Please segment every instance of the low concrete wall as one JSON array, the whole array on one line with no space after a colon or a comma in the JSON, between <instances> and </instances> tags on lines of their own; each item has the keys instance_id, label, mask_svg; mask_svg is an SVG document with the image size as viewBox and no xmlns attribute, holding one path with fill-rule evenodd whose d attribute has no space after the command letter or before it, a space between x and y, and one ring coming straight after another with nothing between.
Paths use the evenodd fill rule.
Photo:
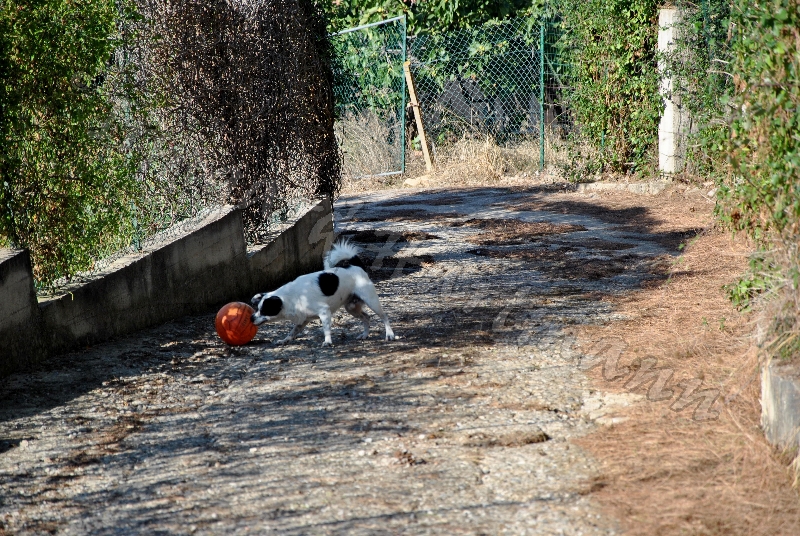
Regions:
<instances>
[{"instance_id":1,"label":"low concrete wall","mask_svg":"<svg viewBox=\"0 0 800 536\"><path fill-rule=\"evenodd\" d=\"M333 237L333 216L330 201L326 199L310 209L305 216L296 220L290 225L281 230L277 237L265 245L256 247L248 252L248 270L251 275L250 288L260 292L274 289L285 282L305 273L321 270L323 266L322 257L331 248Z\"/></svg>"},{"instance_id":2,"label":"low concrete wall","mask_svg":"<svg viewBox=\"0 0 800 536\"><path fill-rule=\"evenodd\" d=\"M273 288L303 273L321 269L323 255L330 246L333 235L332 208L329 200L322 200L291 223L281 227L271 242L248 251L245 243L241 211L230 207L225 207L147 241L141 252L119 258L90 281L67 288L63 295L36 303L28 253L7 251L0 258L0 373L5 375L33 364L47 355L57 354L129 333L179 317L213 310L230 301L247 301L255 293Z\"/></svg>"},{"instance_id":3,"label":"low concrete wall","mask_svg":"<svg viewBox=\"0 0 800 536\"><path fill-rule=\"evenodd\" d=\"M762 369L762 427L769 442L781 448L790 449L800 449L800 364L792 362L788 363L772 360Z\"/></svg>"},{"instance_id":4,"label":"low concrete wall","mask_svg":"<svg viewBox=\"0 0 800 536\"><path fill-rule=\"evenodd\" d=\"M44 357L45 349L41 336L41 324L33 281L29 252L21 250L0 249L0 376L4 376L16 370L27 367Z\"/></svg>"}]
</instances>

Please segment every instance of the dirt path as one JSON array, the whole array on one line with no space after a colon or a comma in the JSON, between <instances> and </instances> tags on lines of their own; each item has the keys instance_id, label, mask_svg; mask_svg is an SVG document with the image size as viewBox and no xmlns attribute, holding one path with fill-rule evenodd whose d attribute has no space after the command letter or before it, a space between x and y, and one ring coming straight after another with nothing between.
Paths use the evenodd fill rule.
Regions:
<instances>
[{"instance_id":1,"label":"dirt path","mask_svg":"<svg viewBox=\"0 0 800 536\"><path fill-rule=\"evenodd\" d=\"M598 485L598 463L575 443L641 395L599 392L587 375L572 330L575 325L602 325L620 317L602 296L619 295L662 280L681 246L702 227L666 228L644 208L599 209L587 195L542 188L486 188L419 193L398 191L342 198L337 205L337 231L363 244L383 304L400 339L387 344L376 321L369 341L356 342L357 322L339 314L334 332L334 349L323 349L318 322L292 345L278 348L268 342L284 335L289 326L265 326L251 345L230 350L213 334L213 315L190 318L50 361L37 372L15 375L0 382L0 534L221 534L274 531L292 534L614 534L619 523L602 515L590 496Z\"/></svg>"}]
</instances>

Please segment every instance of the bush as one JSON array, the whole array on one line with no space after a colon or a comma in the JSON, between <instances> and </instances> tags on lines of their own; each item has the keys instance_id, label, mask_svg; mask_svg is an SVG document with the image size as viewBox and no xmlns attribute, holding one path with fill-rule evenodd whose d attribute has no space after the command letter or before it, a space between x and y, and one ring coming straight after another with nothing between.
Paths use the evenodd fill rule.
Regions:
<instances>
[{"instance_id":1,"label":"bush","mask_svg":"<svg viewBox=\"0 0 800 536\"><path fill-rule=\"evenodd\" d=\"M191 0L137 0L144 18L132 55L136 62L143 93L159 105L147 117L149 122L138 145L148 161L158 164L142 171L142 179L163 199L183 197L186 205L212 197L242 208L248 241L257 243L269 237L269 227L277 213L285 215L296 198L336 195L341 179L341 160L334 133L334 113L332 53L324 15L314 0L242 0L202 2ZM173 189L160 187L163 180Z\"/></svg>"},{"instance_id":2,"label":"bush","mask_svg":"<svg viewBox=\"0 0 800 536\"><path fill-rule=\"evenodd\" d=\"M598 150L597 168L614 172L648 172L656 158L658 124L663 110L662 98L659 92L660 77L657 66L658 2L654 0L588 0L584 2L560 2L564 31L561 46L571 67L570 80L572 88L568 103L580 128L580 142L586 142Z\"/></svg>"},{"instance_id":3,"label":"bush","mask_svg":"<svg viewBox=\"0 0 800 536\"><path fill-rule=\"evenodd\" d=\"M36 0L22 1L0 0L0 245L30 248L37 285L46 288L93 268L95 261L127 246L139 247L139 241L212 204L230 203L242 207L249 240L263 239L271 222L287 214L294 198L336 194L340 178L340 159L333 132L333 104L331 58L325 18L314 0L274 0L202 3L183 1L167 3L156 0Z\"/></svg>"},{"instance_id":4,"label":"bush","mask_svg":"<svg viewBox=\"0 0 800 536\"><path fill-rule=\"evenodd\" d=\"M59 278L90 267L98 252L119 247L119 229L128 225L131 202L137 190L134 172L138 162L123 149L124 133L114 111L114 99L109 92L108 78L114 75L113 52L119 43L118 18L132 16L129 10L119 11L115 0L95 0L77 3L65 0L23 1L0 0L0 190L0 242L8 246L29 248L34 260L34 274L40 285L47 285Z\"/></svg>"},{"instance_id":5,"label":"bush","mask_svg":"<svg viewBox=\"0 0 800 536\"><path fill-rule=\"evenodd\" d=\"M780 236L793 241L800 233L800 138L800 114L800 84L798 78L800 71L800 4L794 0L774 0L756 3L740 0L733 11L732 26L734 33L731 68L734 76L735 94L732 99L732 108L735 112L726 136L713 141L726 148L730 159L730 173L721 181L719 215L735 229L744 230L758 240L770 240Z\"/></svg>"},{"instance_id":6,"label":"bush","mask_svg":"<svg viewBox=\"0 0 800 536\"><path fill-rule=\"evenodd\" d=\"M400 0L339 0L327 3L327 10L331 15L332 28L334 31L382 20L400 15L407 14L410 35L437 33L476 26L492 20L496 21L516 16L529 16L540 11L545 0L509 0L501 2L482 0L437 1Z\"/></svg>"},{"instance_id":7,"label":"bush","mask_svg":"<svg viewBox=\"0 0 800 536\"><path fill-rule=\"evenodd\" d=\"M800 254L797 249L800 236L800 133L800 117L797 112L800 105L800 5L794 0L773 0L755 3L738 0L731 7L728 34L730 49L728 69L732 90L719 92L723 108L717 107L718 121L723 126L708 130L711 134L702 139L701 149L709 155L716 171L719 184L717 210L718 217L732 229L745 232L755 240L761 250L752 258L749 272L739 282L725 287L733 301L738 307L749 307L755 297L762 295L760 343L769 354L784 358L796 356L800 350Z\"/></svg>"}]
</instances>

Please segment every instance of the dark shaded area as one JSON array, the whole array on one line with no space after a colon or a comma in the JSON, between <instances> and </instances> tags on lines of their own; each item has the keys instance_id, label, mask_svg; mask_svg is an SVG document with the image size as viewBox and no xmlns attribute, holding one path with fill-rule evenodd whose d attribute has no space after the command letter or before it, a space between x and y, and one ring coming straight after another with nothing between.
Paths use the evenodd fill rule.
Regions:
<instances>
[{"instance_id":1,"label":"dark shaded area","mask_svg":"<svg viewBox=\"0 0 800 536\"><path fill-rule=\"evenodd\" d=\"M336 238L346 238L361 244L383 244L388 242L393 243L405 243L409 242L440 239L438 236L422 231L390 231L366 229L367 230L350 230L339 232Z\"/></svg>"},{"instance_id":2,"label":"dark shaded area","mask_svg":"<svg viewBox=\"0 0 800 536\"><path fill-rule=\"evenodd\" d=\"M650 233L646 236L647 240L658 244L665 248L673 251L677 251L688 245L690 241L698 237L707 230L700 228L692 228L685 230L668 232L654 233ZM636 238L641 239L641 235L623 235L624 238Z\"/></svg>"},{"instance_id":3,"label":"dark shaded area","mask_svg":"<svg viewBox=\"0 0 800 536\"><path fill-rule=\"evenodd\" d=\"M508 204L504 207L516 211L546 211L561 214L578 214L595 218L605 223L613 224L621 229L630 231L639 234L629 236L636 239L652 241L671 249L676 248L682 243L700 234L705 229L695 228L664 233L653 233L651 229L659 224L660 220L653 216L648 208L643 206L616 208L611 208L584 201L563 200L551 201L544 199L537 198L532 200Z\"/></svg>"},{"instance_id":4,"label":"dark shaded area","mask_svg":"<svg viewBox=\"0 0 800 536\"><path fill-rule=\"evenodd\" d=\"M522 260L533 264L532 268L556 279L576 280L586 280L593 281L618 275L628 270L638 270L644 267L646 271L654 275L663 275L665 266L661 263L651 263L645 257L630 254L611 258L581 258L575 255L577 248L559 248L554 250L548 249L544 246L539 248L511 249L481 248L469 250L469 254L497 259Z\"/></svg>"},{"instance_id":5,"label":"dark shaded area","mask_svg":"<svg viewBox=\"0 0 800 536\"><path fill-rule=\"evenodd\" d=\"M578 246L588 249L608 252L625 250L635 248L637 244L633 243L627 243L617 242L596 238L584 238L579 242ZM550 240L548 244L574 247L577 243L568 241Z\"/></svg>"},{"instance_id":6,"label":"dark shaded area","mask_svg":"<svg viewBox=\"0 0 800 536\"><path fill-rule=\"evenodd\" d=\"M14 448L18 447L23 440L23 438L16 439L0 439L0 454L4 453Z\"/></svg>"},{"instance_id":7,"label":"dark shaded area","mask_svg":"<svg viewBox=\"0 0 800 536\"><path fill-rule=\"evenodd\" d=\"M376 263L379 253L369 251L365 251L360 254L366 267L366 271L373 282L383 281L394 278L415 273L421 271L423 268L434 264L435 260L432 256L428 254L411 256L397 255L382 256Z\"/></svg>"},{"instance_id":8,"label":"dark shaded area","mask_svg":"<svg viewBox=\"0 0 800 536\"><path fill-rule=\"evenodd\" d=\"M480 229L484 233L467 239L469 242L481 245L514 245L532 242L538 237L555 234L560 234L586 230L585 226L573 224L555 224L548 222L528 222L517 219L499 219L471 219L461 223L454 223L450 225L456 227L465 226Z\"/></svg>"},{"instance_id":9,"label":"dark shaded area","mask_svg":"<svg viewBox=\"0 0 800 536\"><path fill-rule=\"evenodd\" d=\"M440 213L422 209L408 209L408 210L384 212L378 215L369 216L367 215L357 215L343 221L358 222L396 222L400 223L405 222L434 222L443 221L460 218L464 218L465 214L453 212Z\"/></svg>"},{"instance_id":10,"label":"dark shaded area","mask_svg":"<svg viewBox=\"0 0 800 536\"><path fill-rule=\"evenodd\" d=\"M430 198L425 198L425 197L414 199L403 199L387 201L378 203L377 207L390 207L412 205L418 202L424 202L424 204L431 206L448 206L461 204L465 199L463 195L454 194L450 195L440 195Z\"/></svg>"}]
</instances>

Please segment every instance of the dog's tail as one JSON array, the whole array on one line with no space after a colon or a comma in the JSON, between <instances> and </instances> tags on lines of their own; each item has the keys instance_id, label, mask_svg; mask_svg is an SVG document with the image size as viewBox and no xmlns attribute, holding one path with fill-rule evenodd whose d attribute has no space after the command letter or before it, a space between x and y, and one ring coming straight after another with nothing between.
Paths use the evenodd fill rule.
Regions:
<instances>
[{"instance_id":1,"label":"dog's tail","mask_svg":"<svg viewBox=\"0 0 800 536\"><path fill-rule=\"evenodd\" d=\"M336 267L342 267L346 268L350 266L363 266L358 255L362 249L345 239L343 239L336 242L325 257L324 262L324 266L326 270Z\"/></svg>"}]
</instances>

